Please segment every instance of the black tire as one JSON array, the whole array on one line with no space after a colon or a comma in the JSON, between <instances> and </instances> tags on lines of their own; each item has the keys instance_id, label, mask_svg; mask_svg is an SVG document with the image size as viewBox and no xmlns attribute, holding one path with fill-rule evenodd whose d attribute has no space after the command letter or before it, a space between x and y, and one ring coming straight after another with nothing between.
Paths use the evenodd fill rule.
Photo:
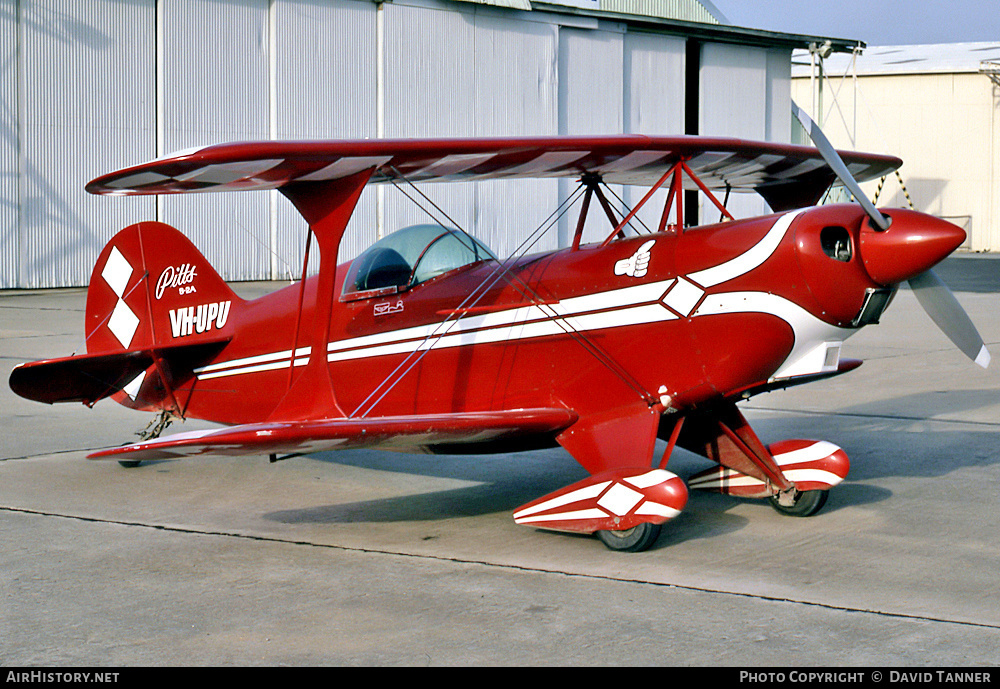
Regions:
<instances>
[{"instance_id":1,"label":"black tire","mask_svg":"<svg viewBox=\"0 0 1000 689\"><path fill-rule=\"evenodd\" d=\"M141 464L141 460L121 460L117 462L123 467L126 468L136 468Z\"/></svg>"},{"instance_id":2,"label":"black tire","mask_svg":"<svg viewBox=\"0 0 1000 689\"><path fill-rule=\"evenodd\" d=\"M828 498L828 490L810 490L798 493L795 498L794 503L790 506L781 505L776 495L769 498L771 506L779 513L787 516L802 517L809 517L819 512L825 504Z\"/></svg>"},{"instance_id":3,"label":"black tire","mask_svg":"<svg viewBox=\"0 0 1000 689\"><path fill-rule=\"evenodd\" d=\"M632 528L620 531L604 530L596 532L599 539L611 550L623 552L641 552L653 545L660 536L660 525L644 522Z\"/></svg>"}]
</instances>

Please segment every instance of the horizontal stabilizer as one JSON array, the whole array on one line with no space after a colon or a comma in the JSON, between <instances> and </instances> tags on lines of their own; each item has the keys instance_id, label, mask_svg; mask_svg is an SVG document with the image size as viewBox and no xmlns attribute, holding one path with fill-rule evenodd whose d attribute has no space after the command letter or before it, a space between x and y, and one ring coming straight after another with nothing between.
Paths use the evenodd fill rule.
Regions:
<instances>
[{"instance_id":1,"label":"horizontal stabilizer","mask_svg":"<svg viewBox=\"0 0 1000 689\"><path fill-rule=\"evenodd\" d=\"M170 362L175 371L190 371L219 351L230 338L190 345L178 345L147 349L108 353L85 354L21 364L12 370L9 381L11 389L20 396L31 400L50 404L64 402L80 402L89 405L123 390L141 374L154 364L154 357L158 356Z\"/></svg>"},{"instance_id":2,"label":"horizontal stabilizer","mask_svg":"<svg viewBox=\"0 0 1000 689\"><path fill-rule=\"evenodd\" d=\"M121 390L154 362L150 351L132 351L109 354L96 354L73 356L18 365L11 373L9 383L12 390L20 396L31 400L50 404L64 402L80 402L90 405Z\"/></svg>"},{"instance_id":3,"label":"horizontal stabilizer","mask_svg":"<svg viewBox=\"0 0 1000 689\"><path fill-rule=\"evenodd\" d=\"M367 418L346 418L285 422L266 422L176 434L148 441L102 450L91 454L87 458L137 461L178 458L208 454L236 456L303 453L371 447L394 450L418 450L439 446L491 441L506 438L554 434L571 425L578 418L574 412L561 408L538 408L532 409Z\"/></svg>"}]
</instances>

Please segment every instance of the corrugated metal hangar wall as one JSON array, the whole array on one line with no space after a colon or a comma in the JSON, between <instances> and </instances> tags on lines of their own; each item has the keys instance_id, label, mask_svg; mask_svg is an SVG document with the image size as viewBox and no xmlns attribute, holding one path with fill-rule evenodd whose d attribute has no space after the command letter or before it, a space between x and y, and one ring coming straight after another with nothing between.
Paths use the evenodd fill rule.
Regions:
<instances>
[{"instance_id":1,"label":"corrugated metal hangar wall","mask_svg":"<svg viewBox=\"0 0 1000 689\"><path fill-rule=\"evenodd\" d=\"M618 133L679 134L697 127L699 133L785 141L789 139L790 49L698 41L693 57L685 36L574 12L528 11L436 0L403 0L382 4L353 0L0 0L0 83L3 104L0 191L0 287L35 288L86 285L99 250L118 229L140 220L159 219L183 230L227 280L286 278L299 273L305 234L303 221L278 193L109 198L88 196L83 185L97 175L182 149L225 141L263 139L484 136ZM573 185L566 180L424 185L424 191L458 223L505 256L547 217ZM354 256L380 234L428 218L395 189L367 189L340 251L342 261ZM535 249L554 248L570 230L565 226L547 236ZM621 190L626 202L639 200L639 190ZM736 212L762 210L755 199ZM687 105L699 99L695 125Z\"/></svg>"}]
</instances>

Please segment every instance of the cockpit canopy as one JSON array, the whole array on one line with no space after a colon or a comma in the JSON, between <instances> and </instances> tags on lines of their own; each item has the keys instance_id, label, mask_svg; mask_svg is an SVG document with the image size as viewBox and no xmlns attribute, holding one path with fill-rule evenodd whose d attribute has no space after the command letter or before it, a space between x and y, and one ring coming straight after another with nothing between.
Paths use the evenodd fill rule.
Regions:
<instances>
[{"instance_id":1,"label":"cockpit canopy","mask_svg":"<svg viewBox=\"0 0 1000 689\"><path fill-rule=\"evenodd\" d=\"M460 267L484 260L495 258L490 250L473 238L462 232L437 225L412 225L396 231L375 243L352 262L345 279L342 293L345 297L364 296L369 292L401 291Z\"/></svg>"}]
</instances>

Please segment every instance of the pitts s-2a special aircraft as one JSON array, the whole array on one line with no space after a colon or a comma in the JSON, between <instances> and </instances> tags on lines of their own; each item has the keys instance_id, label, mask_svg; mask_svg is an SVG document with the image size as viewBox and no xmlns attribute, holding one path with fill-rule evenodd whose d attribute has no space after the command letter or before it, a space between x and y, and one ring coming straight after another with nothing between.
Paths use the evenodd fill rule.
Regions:
<instances>
[{"instance_id":1,"label":"pitts s-2a special aircraft","mask_svg":"<svg viewBox=\"0 0 1000 689\"><path fill-rule=\"evenodd\" d=\"M205 454L286 456L358 447L471 454L563 446L591 476L515 510L514 522L547 529L596 534L612 550L645 550L689 499L685 481L665 469L675 446L699 453L718 464L688 479L688 486L770 501L778 511L803 517L817 512L850 467L844 450L826 441L790 440L764 445L735 404L758 393L838 375L861 364L841 357L842 342L865 325L876 323L901 282L908 281L929 313L964 352L985 367L990 356L966 314L930 269L964 242L964 230L934 217L902 209L877 210L857 182L884 176L902 164L896 157L836 151L802 111L794 108L816 147L700 137L617 136L395 141L266 142L216 145L167 157L98 178L86 186L91 193L116 195L278 189L309 223L303 277L313 242L319 250L319 273L253 301L239 299L183 234L160 222L142 222L122 229L102 250L92 274L86 305L86 354L19 365L9 381L17 394L46 403L78 401L90 406L108 395L127 407L222 423L221 428L155 437L88 455L124 463ZM571 247L499 260L484 245L456 228L425 224L392 232L347 264L337 266L338 247L365 185L531 177L576 177L581 211ZM714 192L755 189L775 214L735 220ZM685 192L700 190L720 214L721 223L684 228ZM606 183L641 185L649 191L631 212L615 213L604 191ZM635 213L662 187L666 197L657 228L635 230ZM606 240L584 244L581 233L591 205L610 220ZM838 177L859 203L814 206ZM656 439L666 440L666 452L654 455Z\"/></svg>"}]
</instances>

